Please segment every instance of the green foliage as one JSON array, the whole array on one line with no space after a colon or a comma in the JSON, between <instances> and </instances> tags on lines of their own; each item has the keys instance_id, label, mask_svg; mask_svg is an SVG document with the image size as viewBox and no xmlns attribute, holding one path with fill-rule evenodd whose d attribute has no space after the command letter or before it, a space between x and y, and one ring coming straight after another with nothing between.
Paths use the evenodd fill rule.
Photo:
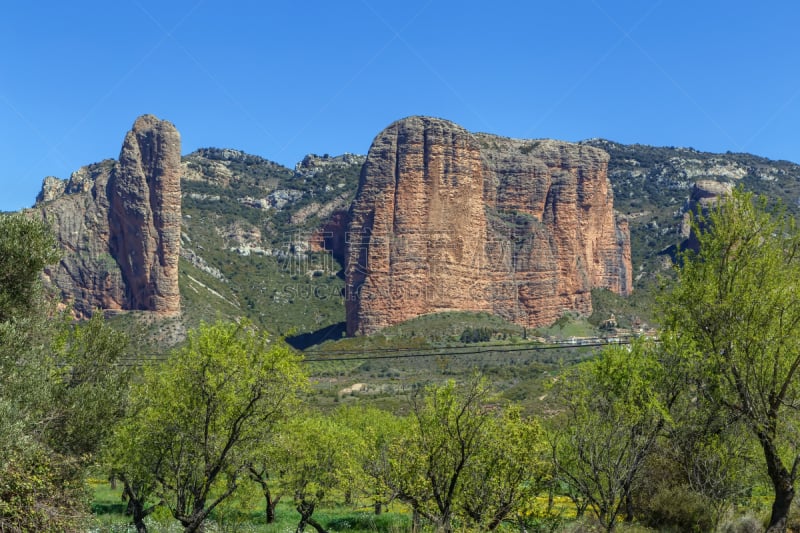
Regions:
<instances>
[{"instance_id":1,"label":"green foliage","mask_svg":"<svg viewBox=\"0 0 800 533\"><path fill-rule=\"evenodd\" d=\"M183 245L199 254L208 265L221 271L226 280L218 280L182 261L180 274L181 294L193 327L201 320L214 320L218 315L232 319L245 315L261 328L280 335L312 333L344 320L344 307L342 298L343 280L335 274L343 267L328 253L306 254L293 245L298 241L306 244L312 232L324 222L319 216L320 206L345 209L355 194L361 165L356 160L340 162L308 171L294 171L261 158L233 150L201 149L183 158L194 173L192 180L184 180L182 206L184 217L181 228L189 238ZM246 197L261 200L280 189L296 191L302 195L280 208L262 209L241 201ZM243 240L268 252L243 255L235 251ZM323 270L323 275L312 274Z\"/></svg>"},{"instance_id":2,"label":"green foliage","mask_svg":"<svg viewBox=\"0 0 800 533\"><path fill-rule=\"evenodd\" d=\"M400 531L408 531L411 527L407 516L399 516L395 514L385 514L377 515L370 513L362 513L351 513L325 521L326 529L333 531L365 531L387 533L392 533Z\"/></svg>"},{"instance_id":3,"label":"green foliage","mask_svg":"<svg viewBox=\"0 0 800 533\"><path fill-rule=\"evenodd\" d=\"M634 489L637 519L653 524L668 519L676 524L682 514L691 515L688 508L703 508L703 523L712 523L712 530L727 511L738 505L745 506L751 503L753 488L763 484L755 466L758 462L758 451L749 438L747 430L739 420L719 408L714 408L690 395L692 386L687 384L675 384L687 394L680 395L671 408L672 421L646 461ZM685 493L687 508L679 512L669 510L671 495Z\"/></svg>"},{"instance_id":4,"label":"green foliage","mask_svg":"<svg viewBox=\"0 0 800 533\"><path fill-rule=\"evenodd\" d=\"M358 468L359 474L351 479L347 488L351 494L363 494L371 498L375 506L379 507L389 502L395 494L387 483L390 456L389 451L393 442L400 438L405 428L403 420L390 412L372 407L356 406L347 406L337 409L332 415L340 426L354 432L348 434L356 441L350 444L352 453Z\"/></svg>"},{"instance_id":5,"label":"green foliage","mask_svg":"<svg viewBox=\"0 0 800 533\"><path fill-rule=\"evenodd\" d=\"M553 423L553 455L558 477L566 483L580 513L587 504L610 532L621 514L626 514L632 519L631 491L643 464L661 431L670 418L668 408L675 392L664 386L664 372L653 347L640 341L630 347L612 346L603 351L599 357L564 373L556 385L555 392L564 405L564 411Z\"/></svg>"},{"instance_id":6,"label":"green foliage","mask_svg":"<svg viewBox=\"0 0 800 533\"><path fill-rule=\"evenodd\" d=\"M700 400L715 406L744 421L763 450L767 473L772 481L775 493L770 527L772 531L783 531L791 502L799 463L796 407L800 398L800 291L800 235L792 218L779 208L770 208L764 199L754 200L751 195L736 191L712 210L707 219L694 220L694 229L699 235L699 253L688 252L683 255L677 282L664 298L666 346L674 355L671 371L685 375L694 386Z\"/></svg>"},{"instance_id":7,"label":"green foliage","mask_svg":"<svg viewBox=\"0 0 800 533\"><path fill-rule=\"evenodd\" d=\"M363 480L359 460L363 455L364 442L353 429L346 426L333 417L328 417L313 413L306 413L301 416L294 417L282 427L267 449L267 455L281 468L280 483L285 492L293 495L295 507L300 515L297 531L302 532L307 523L319 529L313 515L315 510L321 503L328 502L336 489L350 494L363 488Z\"/></svg>"},{"instance_id":8,"label":"green foliage","mask_svg":"<svg viewBox=\"0 0 800 533\"><path fill-rule=\"evenodd\" d=\"M89 321L69 327L54 342L56 366L51 397L53 412L48 423L49 444L55 451L75 456L89 456L95 453L108 437L115 422L122 417L129 376L128 367L124 366L122 357L128 345L127 337L106 324L101 313L96 313Z\"/></svg>"},{"instance_id":9,"label":"green foliage","mask_svg":"<svg viewBox=\"0 0 800 533\"><path fill-rule=\"evenodd\" d=\"M251 456L250 452L294 406L297 392L305 387L307 379L300 365L300 359L282 342L272 341L246 324L220 323L201 326L199 330L191 332L187 344L174 352L162 365L145 368L142 380L134 384L131 394L131 415L117 428L111 455L118 471L134 480L155 481L157 489L176 518L190 531L200 526L211 510L232 493Z\"/></svg>"},{"instance_id":10,"label":"green foliage","mask_svg":"<svg viewBox=\"0 0 800 533\"><path fill-rule=\"evenodd\" d=\"M537 420L523 417L518 406L508 406L501 414L490 419L474 461L467 466L459 500L459 507L469 523L479 530L495 530L506 517L519 514L524 504L542 491L551 478L551 466L547 458L546 435Z\"/></svg>"},{"instance_id":11,"label":"green foliage","mask_svg":"<svg viewBox=\"0 0 800 533\"><path fill-rule=\"evenodd\" d=\"M589 324L598 327L613 314L620 328L631 328L634 324L645 325L653 325L655 320L652 296L649 291L642 291L637 289L631 296L624 297L605 289L592 289L592 313L588 319Z\"/></svg>"},{"instance_id":12,"label":"green foliage","mask_svg":"<svg viewBox=\"0 0 800 533\"><path fill-rule=\"evenodd\" d=\"M26 315L40 306L36 298L40 293L39 276L45 266L55 263L59 258L55 238L45 223L19 214L0 214L0 322L4 322L15 316Z\"/></svg>"},{"instance_id":13,"label":"green foliage","mask_svg":"<svg viewBox=\"0 0 800 533\"><path fill-rule=\"evenodd\" d=\"M713 531L716 524L714 513L709 511L714 507L704 496L685 486L677 486L663 489L656 493L647 503L648 511L644 520L647 525L661 529L671 529L675 531L701 533Z\"/></svg>"},{"instance_id":14,"label":"green foliage","mask_svg":"<svg viewBox=\"0 0 800 533\"><path fill-rule=\"evenodd\" d=\"M30 531L60 533L83 531L86 523L88 496L83 486L80 466L74 460L51 452L31 442L26 448L13 451L7 450L0 471L0 531Z\"/></svg>"},{"instance_id":15,"label":"green foliage","mask_svg":"<svg viewBox=\"0 0 800 533\"><path fill-rule=\"evenodd\" d=\"M523 145L520 149L520 152L526 155L530 153L538 147L540 143L540 141L534 141L534 142L527 144Z\"/></svg>"},{"instance_id":16,"label":"green foliage","mask_svg":"<svg viewBox=\"0 0 800 533\"><path fill-rule=\"evenodd\" d=\"M413 409L399 438L393 440L387 451L386 484L418 514L426 518L442 531L452 531L453 521L459 518L483 530L494 530L509 513L514 512L523 499L534 495L538 489L537 484L549 469L540 455L544 442L542 430L535 421L523 419L516 409L503 410L496 406L489 407L490 392L486 382L476 376L466 383L458 384L451 381L443 385L428 387L413 398Z\"/></svg>"},{"instance_id":17,"label":"green foliage","mask_svg":"<svg viewBox=\"0 0 800 533\"><path fill-rule=\"evenodd\" d=\"M487 342L491 340L493 333L493 331L488 328L471 328L467 327L462 333L459 339L460 342L465 343L472 343Z\"/></svg>"},{"instance_id":18,"label":"green foliage","mask_svg":"<svg viewBox=\"0 0 800 533\"><path fill-rule=\"evenodd\" d=\"M60 419L75 422L80 415L82 398L74 398L75 404L66 407L54 403L60 389L58 360L51 351L51 344L60 324L51 314L49 302L42 293L39 277L43 267L57 260L55 240L45 224L21 215L0 215L0 384L0 520L0 531L82 531L88 508L88 500L83 489L81 463L78 457L59 453L47 446L54 443L51 424L67 410L72 409L70 415ZM62 451L71 452L66 446Z\"/></svg>"},{"instance_id":19,"label":"green foliage","mask_svg":"<svg viewBox=\"0 0 800 533\"><path fill-rule=\"evenodd\" d=\"M540 334L546 337L554 337L558 339L564 339L572 337L584 337L595 336L599 333L597 329L583 317L576 313L566 312L557 321L548 327L539 329Z\"/></svg>"}]
</instances>

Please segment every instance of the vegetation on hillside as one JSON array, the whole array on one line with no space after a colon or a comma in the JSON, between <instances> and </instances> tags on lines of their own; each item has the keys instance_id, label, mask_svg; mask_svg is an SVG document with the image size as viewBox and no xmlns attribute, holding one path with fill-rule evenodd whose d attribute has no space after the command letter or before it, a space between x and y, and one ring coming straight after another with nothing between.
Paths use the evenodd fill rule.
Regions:
<instances>
[{"instance_id":1,"label":"vegetation on hillside","mask_svg":"<svg viewBox=\"0 0 800 533\"><path fill-rule=\"evenodd\" d=\"M338 274L342 267L327 251L312 251L309 246L313 232L319 228L333 210L346 210L355 194L362 158L357 156L337 158L309 158L294 171L267 160L234 150L202 149L184 157L188 178L182 181L183 203L184 256L180 268L181 295L190 326L195 327L203 320L214 320L217 314L230 318L246 316L257 325L278 335L312 333L344 320L343 281ZM186 260L187 250L191 250L193 261Z\"/></svg>"},{"instance_id":2,"label":"vegetation on hillside","mask_svg":"<svg viewBox=\"0 0 800 533\"><path fill-rule=\"evenodd\" d=\"M598 292L596 317L565 316L547 330L532 331L477 313L425 316L369 338L332 340L301 356L281 340L256 323L215 318L190 329L187 342L166 354L150 354L150 348L109 327L100 314L79 325L60 315L37 281L42 267L58 258L46 226L20 216L0 216L0 259L8 276L0 281L0 529L6 531L86 531L106 521L140 531L175 528L191 531L226 527L233 530L402 531L558 531L572 528L653 531L738 531L741 524L775 533L795 528L800 517L793 505L800 456L797 449L798 358L800 235L789 213L739 190L695 225L701 251L685 253L656 307ZM614 311L623 327L661 316L659 339L642 339L629 345L601 347L542 342L577 331L596 332ZM244 299L234 288L224 257L203 257L224 275L188 259L182 266L196 289L214 290L239 317ZM124 504L96 499L92 515L90 488L105 485L109 476L117 480ZM191 241L210 227L197 225Z\"/></svg>"}]
</instances>

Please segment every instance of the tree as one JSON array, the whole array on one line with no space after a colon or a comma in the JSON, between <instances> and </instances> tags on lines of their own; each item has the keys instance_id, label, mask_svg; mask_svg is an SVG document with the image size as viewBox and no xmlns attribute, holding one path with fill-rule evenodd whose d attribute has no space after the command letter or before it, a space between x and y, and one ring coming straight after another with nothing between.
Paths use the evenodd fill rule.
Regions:
<instances>
[{"instance_id":1,"label":"tree","mask_svg":"<svg viewBox=\"0 0 800 533\"><path fill-rule=\"evenodd\" d=\"M387 484L389 469L389 455L391 443L400 437L403 429L402 419L391 413L377 408L358 406L348 406L337 410L334 415L337 423L354 431L354 435L358 442L352 447L361 474L352 478L349 490L354 491L366 491L373 500L374 514L380 514L385 506L396 496Z\"/></svg>"},{"instance_id":2,"label":"tree","mask_svg":"<svg viewBox=\"0 0 800 533\"><path fill-rule=\"evenodd\" d=\"M420 515L434 523L438 531L453 532L452 520L458 508L457 502L466 469L474 459L486 437L486 426L492 415L485 405L490 392L485 380L475 377L465 384L457 384L452 380L441 386L429 386L412 398L412 413L409 418L405 436L394 442L390 454L390 470L388 482L400 499L411 506L416 516Z\"/></svg>"},{"instance_id":3,"label":"tree","mask_svg":"<svg viewBox=\"0 0 800 533\"><path fill-rule=\"evenodd\" d=\"M759 483L753 465L758 463L759 453L743 424L728 412L705 402L698 402L695 394L682 394L671 410L672 419L646 461L635 487L636 515L639 520L654 527L672 526L687 531L709 531L714 529L730 504L749 502L753 487ZM686 392L691 392L691 387L685 385L680 388Z\"/></svg>"},{"instance_id":4,"label":"tree","mask_svg":"<svg viewBox=\"0 0 800 533\"><path fill-rule=\"evenodd\" d=\"M800 456L797 449L796 411L800 404L800 258L800 237L793 219L782 209L769 207L765 199L754 200L753 196L738 190L717 204L707 217L694 217L693 228L699 239L699 252L688 251L682 255L676 282L664 298L665 340L670 341L677 356L674 371L681 371L692 380L699 398L724 409L744 421L761 448L774 493L768 532L785 531L788 512L794 496Z\"/></svg>"},{"instance_id":5,"label":"tree","mask_svg":"<svg viewBox=\"0 0 800 533\"><path fill-rule=\"evenodd\" d=\"M258 485L265 500L265 520L267 524L272 524L275 520L275 510L278 504L283 497L283 492L276 492L274 486L281 470L281 466L276 465L269 456L258 459L248 460L247 473L250 480Z\"/></svg>"},{"instance_id":6,"label":"tree","mask_svg":"<svg viewBox=\"0 0 800 533\"><path fill-rule=\"evenodd\" d=\"M250 449L269 434L274 425L283 418L295 402L297 393L307 385L307 379L300 365L300 359L282 342L274 342L245 323L239 324L219 322L211 325L204 324L190 334L187 345L172 353L163 365L146 368L140 383L134 384L131 393L131 413L118 430L120 435L137 435L136 439L120 450L117 459L132 482L147 481L150 475L156 481L156 491L187 532L198 531L212 510L235 491L251 456Z\"/></svg>"},{"instance_id":7,"label":"tree","mask_svg":"<svg viewBox=\"0 0 800 533\"><path fill-rule=\"evenodd\" d=\"M39 278L45 266L56 263L60 257L55 238L45 223L19 214L0 214L0 322L5 322L14 317L30 315L32 311L39 308L38 300L41 293L41 286Z\"/></svg>"},{"instance_id":8,"label":"tree","mask_svg":"<svg viewBox=\"0 0 800 533\"><path fill-rule=\"evenodd\" d=\"M53 384L50 378L57 372L50 346L59 324L50 301L44 293L40 280L42 269L58 260L57 242L44 223L18 214L1 214L0 219L0 384L0 521L0 531L37 531L54 532L77 531L85 529L84 518L88 515L87 499L80 462L73 457L56 452L48 446L47 429L53 413Z\"/></svg>"},{"instance_id":9,"label":"tree","mask_svg":"<svg viewBox=\"0 0 800 533\"><path fill-rule=\"evenodd\" d=\"M0 214L0 382L3 386L0 390L0 452L16 447L24 435L39 438L43 420L47 419L52 405L50 380L42 378L53 372L53 361L48 347L57 330L56 321L52 320L54 312L45 296L40 280L43 268L59 259L55 238L44 223L18 214Z\"/></svg>"},{"instance_id":10,"label":"tree","mask_svg":"<svg viewBox=\"0 0 800 533\"><path fill-rule=\"evenodd\" d=\"M334 417L326 416L316 413L306 413L301 416L294 417L278 431L271 447L273 460L283 465L283 471L280 477L280 483L284 490L293 495L295 507L301 517L295 533L304 533L306 525L311 525L320 533L326 533L325 528L312 515L320 503L328 499L334 489L345 491L352 486L351 483L361 475L357 458L361 452L357 449L360 443L355 430L338 423Z\"/></svg>"},{"instance_id":11,"label":"tree","mask_svg":"<svg viewBox=\"0 0 800 533\"><path fill-rule=\"evenodd\" d=\"M59 452L90 460L110 434L116 421L123 416L125 398L129 376L129 368L123 365L121 360L128 346L127 336L106 324L101 313L96 313L89 321L74 325L65 324L62 333L53 342L55 364L52 397L52 412L48 418L48 440L51 448Z\"/></svg>"},{"instance_id":12,"label":"tree","mask_svg":"<svg viewBox=\"0 0 800 533\"><path fill-rule=\"evenodd\" d=\"M669 407L678 392L670 387L658 387L664 378L663 369L652 348L643 342L632 344L630 351L623 346L613 346L606 349L595 359L564 373L556 385L556 393L564 406L553 432L553 458L557 474L575 493L575 498L586 502L609 532L613 529L618 517L624 514L628 520L633 520L632 488L645 460L669 418ZM665 397L661 391L673 389L673 393Z\"/></svg>"},{"instance_id":13,"label":"tree","mask_svg":"<svg viewBox=\"0 0 800 533\"><path fill-rule=\"evenodd\" d=\"M415 529L421 516L431 521L439 531L453 531L453 518L472 523L481 530L493 530L527 497L536 492L549 467L542 459L544 440L542 429L536 421L523 418L515 407L506 408L492 401L487 381L478 376L474 376L462 385L451 381L441 385L431 385L412 398L412 413L405 419L405 426L391 443L386 454L388 461L386 484L399 499L413 508Z\"/></svg>"},{"instance_id":14,"label":"tree","mask_svg":"<svg viewBox=\"0 0 800 533\"><path fill-rule=\"evenodd\" d=\"M543 488L551 473L550 463L546 459L546 441L543 428L535 419L527 419L522 416L518 406L510 406L490 419L484 439L474 460L467 466L458 506L479 531L494 531L507 516L520 510L520 505L537 495Z\"/></svg>"},{"instance_id":15,"label":"tree","mask_svg":"<svg viewBox=\"0 0 800 533\"><path fill-rule=\"evenodd\" d=\"M128 500L128 506L137 533L144 533L148 530L144 521L159 505L165 504L163 500L155 498L158 488L157 480L165 463L163 449L151 449L150 446L155 439L151 432L141 430L141 426L135 422L140 417L142 405L128 409L127 418L115 427L112 437L108 440L104 449L104 462L110 469L111 475L119 479L123 484L123 497Z\"/></svg>"}]
</instances>

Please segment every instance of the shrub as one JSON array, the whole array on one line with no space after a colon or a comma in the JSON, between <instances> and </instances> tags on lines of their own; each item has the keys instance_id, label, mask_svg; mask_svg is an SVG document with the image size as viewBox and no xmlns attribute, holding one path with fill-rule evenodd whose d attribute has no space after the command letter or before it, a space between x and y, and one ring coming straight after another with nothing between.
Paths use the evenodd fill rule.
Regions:
<instances>
[{"instance_id":1,"label":"shrub","mask_svg":"<svg viewBox=\"0 0 800 533\"><path fill-rule=\"evenodd\" d=\"M716 518L713 511L713 507L706 497L686 487L668 487L660 490L653 496L642 516L643 522L652 527L677 531L696 532L700 533L713 530L716 524Z\"/></svg>"},{"instance_id":2,"label":"shrub","mask_svg":"<svg viewBox=\"0 0 800 533\"><path fill-rule=\"evenodd\" d=\"M760 533L764 530L762 521L752 516L749 515L736 518L731 521L726 523L718 529L724 533Z\"/></svg>"},{"instance_id":3,"label":"shrub","mask_svg":"<svg viewBox=\"0 0 800 533\"><path fill-rule=\"evenodd\" d=\"M493 332L491 329L484 327L477 328L467 327L463 331L460 337L460 342L467 343L488 342L492 337Z\"/></svg>"}]
</instances>

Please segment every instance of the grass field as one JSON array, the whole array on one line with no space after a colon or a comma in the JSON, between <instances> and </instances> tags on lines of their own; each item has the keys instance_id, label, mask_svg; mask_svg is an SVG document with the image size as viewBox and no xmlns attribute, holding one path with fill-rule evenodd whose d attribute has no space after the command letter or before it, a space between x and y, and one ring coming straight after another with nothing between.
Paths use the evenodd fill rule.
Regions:
<instances>
[{"instance_id":1,"label":"grass field","mask_svg":"<svg viewBox=\"0 0 800 533\"><path fill-rule=\"evenodd\" d=\"M227 532L260 533L277 533L292 532L296 529L300 516L290 503L281 502L276 509L276 522L266 525L263 503L255 492L244 490L213 512L205 529L206 533ZM322 508L314 513L314 518L330 531L402 533L410 530L410 516L400 504L391 504L388 511L378 515L373 514L371 507L365 503L363 507L355 506ZM125 515L126 503L122 501L120 488L112 489L107 481L94 479L89 481L93 491L92 510L95 518L90 531L101 533L119 533L136 532L129 516ZM161 507L145 520L150 532L180 533L182 528L165 507ZM307 526L307 531L313 531L312 526Z\"/></svg>"}]
</instances>

